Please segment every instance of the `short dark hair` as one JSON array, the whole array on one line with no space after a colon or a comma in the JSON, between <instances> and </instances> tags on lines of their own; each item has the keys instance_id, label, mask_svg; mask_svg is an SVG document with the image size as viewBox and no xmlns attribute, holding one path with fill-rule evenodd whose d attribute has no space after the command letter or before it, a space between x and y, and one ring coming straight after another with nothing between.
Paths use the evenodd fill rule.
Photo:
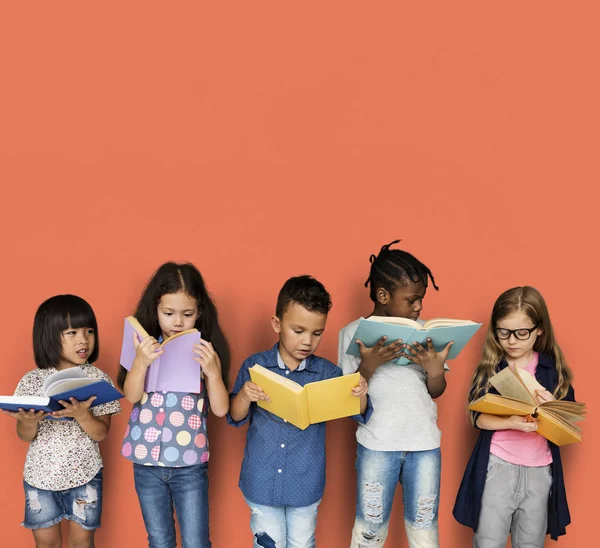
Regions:
<instances>
[{"instance_id":1,"label":"short dark hair","mask_svg":"<svg viewBox=\"0 0 600 548\"><path fill-rule=\"evenodd\" d=\"M398 243L402 240L397 240L382 246L378 255L371 255L369 260L371 264L370 275L365 283L365 287L370 287L370 297L373 302L377 303L377 288L385 288L390 294L398 288L404 286L409 280L415 283L421 283L427 289L429 278L434 288L439 289L429 268L408 252L398 249L389 249L393 245Z\"/></svg>"},{"instance_id":2,"label":"short dark hair","mask_svg":"<svg viewBox=\"0 0 600 548\"><path fill-rule=\"evenodd\" d=\"M278 296L276 308L276 316L281 319L290 304L296 303L310 311L315 311L327 315L332 305L332 303L330 295L322 284L314 278L308 275L301 275L287 280L280 291Z\"/></svg>"},{"instance_id":3,"label":"short dark hair","mask_svg":"<svg viewBox=\"0 0 600 548\"><path fill-rule=\"evenodd\" d=\"M52 297L43 302L36 311L33 328L33 340L34 360L39 369L45 369L57 366L62 358L62 332L70 328L76 329L86 327L94 329L95 335L95 347L88 360L89 364L95 362L99 355L99 340L97 322L95 315L90 305L83 298L73 295L67 294Z\"/></svg>"}]
</instances>

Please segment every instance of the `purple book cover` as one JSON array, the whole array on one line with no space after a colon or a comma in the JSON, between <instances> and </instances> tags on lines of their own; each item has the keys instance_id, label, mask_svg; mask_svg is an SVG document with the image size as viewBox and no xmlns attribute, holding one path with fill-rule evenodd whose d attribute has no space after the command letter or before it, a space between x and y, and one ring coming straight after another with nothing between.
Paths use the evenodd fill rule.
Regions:
<instances>
[{"instance_id":1,"label":"purple book cover","mask_svg":"<svg viewBox=\"0 0 600 548\"><path fill-rule=\"evenodd\" d=\"M164 353L151 364L147 371L144 388L146 392L166 391L192 393L201 393L201 365L194 359L193 346L199 342L201 335L196 331L172 339L163 347ZM125 322L120 364L130 371L136 354L133 339L134 328L126 318Z\"/></svg>"}]
</instances>

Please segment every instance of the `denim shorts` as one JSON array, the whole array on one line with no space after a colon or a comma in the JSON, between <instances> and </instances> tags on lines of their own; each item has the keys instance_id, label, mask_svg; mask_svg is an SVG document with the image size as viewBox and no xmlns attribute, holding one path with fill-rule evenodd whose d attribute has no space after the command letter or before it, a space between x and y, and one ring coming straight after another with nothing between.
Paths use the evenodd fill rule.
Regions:
<instances>
[{"instance_id":1,"label":"denim shorts","mask_svg":"<svg viewBox=\"0 0 600 548\"><path fill-rule=\"evenodd\" d=\"M79 524L84 530L93 530L99 527L102 509L102 468L91 481L84 485L61 491L54 491L39 489L23 482L25 493L25 518L22 524L26 529L39 529L52 527L63 519L71 520Z\"/></svg>"}]
</instances>

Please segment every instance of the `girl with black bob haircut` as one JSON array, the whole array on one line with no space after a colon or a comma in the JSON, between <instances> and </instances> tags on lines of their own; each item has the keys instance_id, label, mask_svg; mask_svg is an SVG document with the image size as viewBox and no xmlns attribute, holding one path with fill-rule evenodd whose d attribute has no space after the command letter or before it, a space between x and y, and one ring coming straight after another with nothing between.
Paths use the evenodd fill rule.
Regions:
<instances>
[{"instance_id":1,"label":"girl with black bob haircut","mask_svg":"<svg viewBox=\"0 0 600 548\"><path fill-rule=\"evenodd\" d=\"M78 401L73 398L60 402L64 408L50 414L43 411L20 409L16 412L2 411L17 420L17 436L29 444L23 475L25 495L25 518L22 525L32 531L37 546L58 546L62 545L61 520L69 520L69 544L90 547L94 546L94 532L100 525L102 504L103 464L98 445L108 434L112 415L122 411L118 400L93 406L95 395L84 401ZM35 314L33 330L33 350L37 368L27 373L20 381L15 391L15 396L45 396L44 382L58 372L74 370L81 375L113 384L109 376L93 365L99 354L98 329L95 315L90 305L83 299L74 295L56 295L42 303Z\"/></svg>"}]
</instances>

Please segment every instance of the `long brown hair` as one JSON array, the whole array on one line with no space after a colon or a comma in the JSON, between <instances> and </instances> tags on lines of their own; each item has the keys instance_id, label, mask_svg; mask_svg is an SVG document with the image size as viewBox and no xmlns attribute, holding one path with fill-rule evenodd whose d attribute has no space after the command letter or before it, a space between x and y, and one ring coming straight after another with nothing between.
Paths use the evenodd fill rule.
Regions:
<instances>
[{"instance_id":1,"label":"long brown hair","mask_svg":"<svg viewBox=\"0 0 600 548\"><path fill-rule=\"evenodd\" d=\"M162 296L183 291L197 302L199 313L195 326L201 333L202 338L211 342L220 359L222 367L222 375L225 386L229 387L230 349L226 338L220 326L216 307L206 287L204 280L196 267L190 263L180 264L172 262L168 262L161 265L153 275L143 292L134 315L147 332L157 339L161 333L158 317L157 306ZM117 385L123 390L128 371L121 365L117 377Z\"/></svg>"},{"instance_id":2,"label":"long brown hair","mask_svg":"<svg viewBox=\"0 0 600 548\"><path fill-rule=\"evenodd\" d=\"M529 286L511 288L500 295L494 305L485 341L481 360L474 374L469 395L469 401L476 399L490 390L489 378L495 374L497 366L504 356L504 352L496 337L496 328L498 321L515 312L522 312L536 325L540 326L542 333L538 336L534 346L535 351L549 356L554 359L558 377L558 382L553 395L558 399L564 398L572 382L573 375L555 338L547 306L543 297L537 289Z\"/></svg>"}]
</instances>

